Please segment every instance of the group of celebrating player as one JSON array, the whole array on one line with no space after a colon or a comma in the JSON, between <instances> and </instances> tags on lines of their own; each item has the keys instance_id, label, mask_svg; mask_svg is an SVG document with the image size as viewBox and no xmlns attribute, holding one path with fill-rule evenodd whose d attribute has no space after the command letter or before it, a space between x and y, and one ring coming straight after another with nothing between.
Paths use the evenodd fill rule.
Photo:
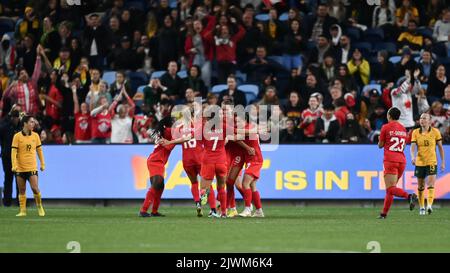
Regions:
<instances>
[{"instance_id":1,"label":"group of celebrating player","mask_svg":"<svg viewBox=\"0 0 450 273\"><path fill-rule=\"evenodd\" d=\"M182 118L174 122L172 117L163 118L154 133L156 137L156 144L154 150L148 158L147 163L151 184L139 213L140 217L163 216L158 211L162 193L164 189L164 177L165 167L171 152L176 144L182 144L182 157L183 167L191 182L191 190L193 198L196 204L197 216L203 216L202 206L209 203L210 211L209 216L219 218L234 217L238 215L242 217L264 217L260 195L256 187L256 182L259 178L263 162L257 129L253 118L249 115L241 115L234 111L231 100L224 100L221 108L214 106L209 106L202 111L195 111L193 106L185 108L182 112ZM242 194L245 204L245 208L239 215L236 208L234 187ZM218 191L217 198L220 205L220 212L217 211L216 198L212 184L215 177ZM242 169L246 166L242 183L240 177ZM252 201L256 209L252 214ZM152 205L152 212L148 213L149 206ZM200 187L198 181L199 175L201 178Z\"/></svg>"}]
</instances>

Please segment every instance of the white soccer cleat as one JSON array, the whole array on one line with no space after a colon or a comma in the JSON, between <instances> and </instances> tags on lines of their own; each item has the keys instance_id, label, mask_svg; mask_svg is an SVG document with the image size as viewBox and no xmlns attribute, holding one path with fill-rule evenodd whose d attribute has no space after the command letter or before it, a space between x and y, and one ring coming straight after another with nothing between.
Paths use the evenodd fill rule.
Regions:
<instances>
[{"instance_id":1,"label":"white soccer cleat","mask_svg":"<svg viewBox=\"0 0 450 273\"><path fill-rule=\"evenodd\" d=\"M252 216L252 212L250 208L246 207L239 215L241 217L250 217Z\"/></svg>"},{"instance_id":2,"label":"white soccer cleat","mask_svg":"<svg viewBox=\"0 0 450 273\"><path fill-rule=\"evenodd\" d=\"M427 206L427 213L430 214L434 211L433 210L431 206Z\"/></svg>"},{"instance_id":3,"label":"white soccer cleat","mask_svg":"<svg viewBox=\"0 0 450 273\"><path fill-rule=\"evenodd\" d=\"M207 216L210 218L219 218L222 216L220 214L216 212L210 211L209 215Z\"/></svg>"},{"instance_id":4,"label":"white soccer cleat","mask_svg":"<svg viewBox=\"0 0 450 273\"><path fill-rule=\"evenodd\" d=\"M419 215L426 215L426 211L425 208L420 208L419 213Z\"/></svg>"},{"instance_id":5,"label":"white soccer cleat","mask_svg":"<svg viewBox=\"0 0 450 273\"><path fill-rule=\"evenodd\" d=\"M253 217L259 218L263 218L265 217L263 211L261 207L260 209L256 209L252 216Z\"/></svg>"}]
</instances>

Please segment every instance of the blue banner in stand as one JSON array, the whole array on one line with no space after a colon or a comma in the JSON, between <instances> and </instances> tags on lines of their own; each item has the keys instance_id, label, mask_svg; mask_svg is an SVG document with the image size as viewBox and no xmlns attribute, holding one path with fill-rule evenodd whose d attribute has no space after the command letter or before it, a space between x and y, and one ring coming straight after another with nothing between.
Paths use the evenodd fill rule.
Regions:
<instances>
[{"instance_id":1,"label":"blue banner in stand","mask_svg":"<svg viewBox=\"0 0 450 273\"><path fill-rule=\"evenodd\" d=\"M262 198L271 199L383 199L385 194L383 178L383 152L374 145L280 145L271 147L265 146L263 167L258 185ZM95 199L118 199L143 198L149 185L149 175L146 162L148 155L153 151L153 145L94 145L54 146L46 145L44 149L47 169L39 175L39 182L44 198L76 199L80 198ZM173 151L166 167L165 181L166 185L163 198L170 199L191 199L190 182L183 169L181 158L181 147L177 146ZM446 173L439 173L436 188L436 197L450 199L450 176ZM400 180L398 186L410 191L417 190L417 180L414 176L414 168L409 162L404 175ZM444 146L446 154L450 154L450 146ZM409 146L405 150L408 156ZM3 170L0 177L3 182Z\"/></svg>"}]
</instances>

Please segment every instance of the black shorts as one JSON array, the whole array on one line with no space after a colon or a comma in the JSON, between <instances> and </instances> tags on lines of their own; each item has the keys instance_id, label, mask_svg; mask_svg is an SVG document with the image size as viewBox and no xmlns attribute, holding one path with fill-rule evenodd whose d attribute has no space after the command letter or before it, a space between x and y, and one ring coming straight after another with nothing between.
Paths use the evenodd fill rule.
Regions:
<instances>
[{"instance_id":1,"label":"black shorts","mask_svg":"<svg viewBox=\"0 0 450 273\"><path fill-rule=\"evenodd\" d=\"M437 174L437 165L430 165L426 166L416 166L415 169L415 176L420 179L424 179L428 176L435 175Z\"/></svg>"},{"instance_id":2,"label":"black shorts","mask_svg":"<svg viewBox=\"0 0 450 273\"><path fill-rule=\"evenodd\" d=\"M16 172L16 176L23 178L25 180L29 180L31 176L35 175L38 176L38 171L32 171L28 172Z\"/></svg>"}]
</instances>

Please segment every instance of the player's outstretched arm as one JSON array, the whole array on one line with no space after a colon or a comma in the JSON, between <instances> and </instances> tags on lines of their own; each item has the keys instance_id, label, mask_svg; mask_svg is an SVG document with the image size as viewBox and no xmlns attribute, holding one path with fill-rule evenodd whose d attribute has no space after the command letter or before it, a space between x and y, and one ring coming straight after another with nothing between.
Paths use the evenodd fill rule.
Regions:
<instances>
[{"instance_id":1,"label":"player's outstretched arm","mask_svg":"<svg viewBox=\"0 0 450 273\"><path fill-rule=\"evenodd\" d=\"M411 162L414 166L415 165L416 159L415 154L416 156L416 151L417 145L414 141L413 143L412 141L410 149Z\"/></svg>"},{"instance_id":2,"label":"player's outstretched arm","mask_svg":"<svg viewBox=\"0 0 450 273\"><path fill-rule=\"evenodd\" d=\"M443 147L442 140L438 141L437 142L438 147L441 160L441 167L440 165L441 171L444 171L445 169L445 156Z\"/></svg>"},{"instance_id":3,"label":"player's outstretched arm","mask_svg":"<svg viewBox=\"0 0 450 273\"><path fill-rule=\"evenodd\" d=\"M188 141L192 139L192 137L191 135L187 135L170 141L165 140L162 144L163 146L172 145L180 144Z\"/></svg>"}]
</instances>

